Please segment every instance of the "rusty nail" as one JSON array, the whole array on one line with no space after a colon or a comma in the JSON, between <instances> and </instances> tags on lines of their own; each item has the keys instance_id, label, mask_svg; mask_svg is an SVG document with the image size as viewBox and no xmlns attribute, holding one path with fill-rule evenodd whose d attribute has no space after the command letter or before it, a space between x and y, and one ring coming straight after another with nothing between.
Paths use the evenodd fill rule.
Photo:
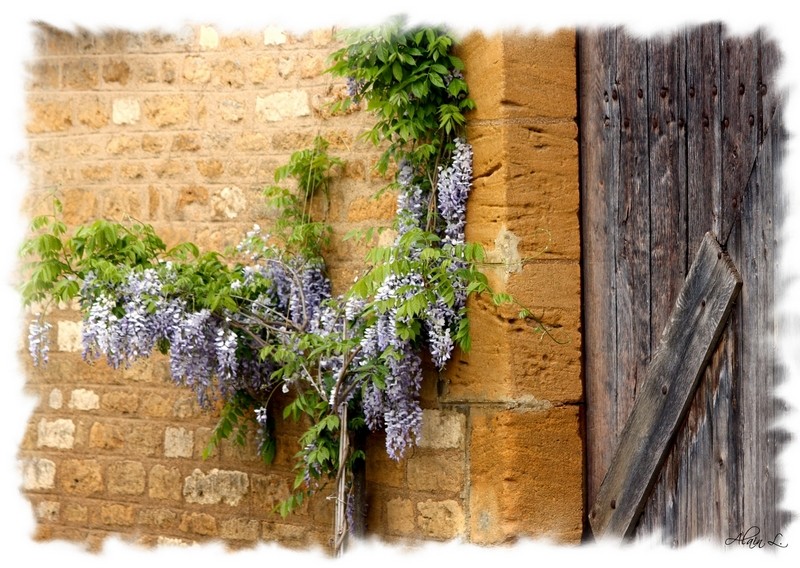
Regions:
<instances>
[{"instance_id":1,"label":"rusty nail","mask_svg":"<svg viewBox=\"0 0 800 568\"><path fill-rule=\"evenodd\" d=\"M615 509L616 507L616 500L611 500L610 505L611 509Z\"/></svg>"},{"instance_id":2,"label":"rusty nail","mask_svg":"<svg viewBox=\"0 0 800 568\"><path fill-rule=\"evenodd\" d=\"M692 97L692 99L695 95L695 91L694 87L690 87L688 91L689 97Z\"/></svg>"},{"instance_id":3,"label":"rusty nail","mask_svg":"<svg viewBox=\"0 0 800 568\"><path fill-rule=\"evenodd\" d=\"M740 84L739 87L738 91L739 95L743 95L745 92L745 88L744 84Z\"/></svg>"}]
</instances>

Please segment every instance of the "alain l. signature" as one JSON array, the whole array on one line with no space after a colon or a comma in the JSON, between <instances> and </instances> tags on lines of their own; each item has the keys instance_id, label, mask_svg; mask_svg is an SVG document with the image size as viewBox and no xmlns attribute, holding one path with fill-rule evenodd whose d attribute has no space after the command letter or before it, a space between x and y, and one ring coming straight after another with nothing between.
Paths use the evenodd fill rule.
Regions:
<instances>
[{"instance_id":1,"label":"alain l. signature","mask_svg":"<svg viewBox=\"0 0 800 568\"><path fill-rule=\"evenodd\" d=\"M761 529L757 526L752 526L744 532L740 532L737 536L726 539L724 543L728 546L738 544L742 546L746 546L751 549L756 548L763 548L766 546L775 546L781 548L788 548L788 543L783 543L783 535L779 531L772 540L766 540L761 535Z\"/></svg>"}]
</instances>

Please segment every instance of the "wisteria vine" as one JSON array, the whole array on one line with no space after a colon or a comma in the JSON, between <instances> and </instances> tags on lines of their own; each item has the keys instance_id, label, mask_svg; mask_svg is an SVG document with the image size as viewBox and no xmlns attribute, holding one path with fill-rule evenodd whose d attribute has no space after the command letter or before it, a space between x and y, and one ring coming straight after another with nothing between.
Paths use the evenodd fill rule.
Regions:
<instances>
[{"instance_id":1,"label":"wisteria vine","mask_svg":"<svg viewBox=\"0 0 800 568\"><path fill-rule=\"evenodd\" d=\"M472 108L460 60L451 53L452 37L436 29L408 30L397 23L351 36L347 46L333 54L330 72L348 81L341 107L360 103L377 112L376 125L365 137L387 145L376 167L383 172L394 162L397 203L394 243L369 253L370 267L347 293L334 298L322 251L331 227L310 217L310 200L326 191L340 160L327 155L327 142L317 137L312 148L295 153L289 163L276 172L276 183L293 177L296 189L275 185L264 192L279 214L271 235L255 225L231 254L204 253L189 243L168 250L150 225L98 221L67 236L57 201L55 214L33 220L34 237L27 241L21 254L34 259L22 293L26 304L78 298L82 314L83 359L92 362L104 357L113 368L128 366L158 350L168 355L172 380L194 391L202 407L222 400L223 406L211 443L232 436L243 442L242 430L249 421L257 426L260 454L269 462L275 451L273 395L279 391L292 400L283 410L283 418L309 417L311 426L300 438L293 495L279 507L283 515L294 509L329 478L341 479L346 464L363 457L342 445L341 434L364 424L372 431L385 431L387 455L399 461L419 439L423 417L419 397L426 357L439 371L445 368L457 346L470 348L466 300L471 293L492 292L478 267L483 257L480 247L465 241L466 208L472 180L472 149L464 136L464 113ZM48 362L50 323L38 316L29 326L29 350L35 365Z\"/></svg>"}]
</instances>

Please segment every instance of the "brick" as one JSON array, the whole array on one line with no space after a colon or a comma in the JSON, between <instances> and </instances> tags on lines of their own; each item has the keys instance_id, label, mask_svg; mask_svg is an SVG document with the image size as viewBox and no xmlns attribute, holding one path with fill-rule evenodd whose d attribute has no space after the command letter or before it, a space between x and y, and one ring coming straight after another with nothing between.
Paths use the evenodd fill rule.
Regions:
<instances>
[{"instance_id":1,"label":"brick","mask_svg":"<svg viewBox=\"0 0 800 568\"><path fill-rule=\"evenodd\" d=\"M525 536L551 538L560 542L580 543L583 521L583 485L582 468L583 460L578 407L573 405L541 410L505 410L473 407L471 411L470 459L470 537L473 542L487 544L504 542L509 538ZM504 440L502 445L496 444L499 439Z\"/></svg>"},{"instance_id":2,"label":"brick","mask_svg":"<svg viewBox=\"0 0 800 568\"><path fill-rule=\"evenodd\" d=\"M45 102L30 101L28 104L29 116L26 128L29 134L36 134L50 132L60 132L71 128L73 124L72 119L72 109L70 103L61 101Z\"/></svg>"},{"instance_id":3,"label":"brick","mask_svg":"<svg viewBox=\"0 0 800 568\"><path fill-rule=\"evenodd\" d=\"M95 460L86 460L70 459L62 462L59 471L59 484L61 489L65 494L85 497L97 495L102 493L104 489L104 483L101 465Z\"/></svg>"},{"instance_id":4,"label":"brick","mask_svg":"<svg viewBox=\"0 0 800 568\"><path fill-rule=\"evenodd\" d=\"M204 513L190 513L186 512L182 514L179 529L183 532L187 532L207 536L215 536L217 533L217 526L216 519L211 515Z\"/></svg>"},{"instance_id":5,"label":"brick","mask_svg":"<svg viewBox=\"0 0 800 568\"><path fill-rule=\"evenodd\" d=\"M461 452L449 452L444 454L428 455L415 455L409 458L407 466L408 488L412 490L439 492L460 492L464 487L464 467L465 455Z\"/></svg>"},{"instance_id":6,"label":"brick","mask_svg":"<svg viewBox=\"0 0 800 568\"><path fill-rule=\"evenodd\" d=\"M173 84L177 76L177 71L176 64L171 60L167 59L167 60L162 61L160 73L161 79L163 83L169 84Z\"/></svg>"},{"instance_id":7,"label":"brick","mask_svg":"<svg viewBox=\"0 0 800 568\"><path fill-rule=\"evenodd\" d=\"M164 455L167 457L184 457L188 458L192 457L194 444L192 431L179 428L167 427L164 436Z\"/></svg>"},{"instance_id":8,"label":"brick","mask_svg":"<svg viewBox=\"0 0 800 568\"><path fill-rule=\"evenodd\" d=\"M183 62L183 78L193 84L207 84L211 78L211 67L205 57L201 56L187 56Z\"/></svg>"},{"instance_id":9,"label":"brick","mask_svg":"<svg viewBox=\"0 0 800 568\"><path fill-rule=\"evenodd\" d=\"M103 64L102 69L102 76L105 83L115 83L122 86L127 85L131 75L131 69L129 64L124 60L118 59L114 59Z\"/></svg>"},{"instance_id":10,"label":"brick","mask_svg":"<svg viewBox=\"0 0 800 568\"><path fill-rule=\"evenodd\" d=\"M240 135L236 141L236 146L238 150L252 152L260 152L268 149L270 145L268 140L264 134L256 132L248 132Z\"/></svg>"},{"instance_id":11,"label":"brick","mask_svg":"<svg viewBox=\"0 0 800 568\"><path fill-rule=\"evenodd\" d=\"M144 116L154 125L161 128L165 127L183 125L187 124L190 120L190 105L189 98L184 95L157 95L144 100Z\"/></svg>"},{"instance_id":12,"label":"brick","mask_svg":"<svg viewBox=\"0 0 800 568\"><path fill-rule=\"evenodd\" d=\"M254 541L259 538L260 528L260 523L258 520L243 518L235 518L222 521L219 528L219 536L225 539Z\"/></svg>"},{"instance_id":13,"label":"brick","mask_svg":"<svg viewBox=\"0 0 800 568\"><path fill-rule=\"evenodd\" d=\"M119 125L128 125L137 124L141 117L141 108L138 100L130 98L115 99L112 103L112 123Z\"/></svg>"},{"instance_id":14,"label":"brick","mask_svg":"<svg viewBox=\"0 0 800 568\"><path fill-rule=\"evenodd\" d=\"M55 485L56 464L50 460L42 458L30 458L23 461L23 488L26 490L43 490L52 489Z\"/></svg>"},{"instance_id":15,"label":"brick","mask_svg":"<svg viewBox=\"0 0 800 568\"><path fill-rule=\"evenodd\" d=\"M58 419L51 421L43 418L38 422L37 433L37 447L41 448L46 447L60 449L72 449L75 439L75 425L73 421L68 419Z\"/></svg>"},{"instance_id":16,"label":"brick","mask_svg":"<svg viewBox=\"0 0 800 568\"><path fill-rule=\"evenodd\" d=\"M154 174L159 178L173 179L185 176L188 171L187 163L182 160L165 160L167 161L160 162L154 165L152 169Z\"/></svg>"},{"instance_id":17,"label":"brick","mask_svg":"<svg viewBox=\"0 0 800 568\"><path fill-rule=\"evenodd\" d=\"M425 537L442 540L452 539L465 533L466 523L464 511L460 504L454 500L436 501L429 500L417 504L417 522Z\"/></svg>"},{"instance_id":18,"label":"brick","mask_svg":"<svg viewBox=\"0 0 800 568\"><path fill-rule=\"evenodd\" d=\"M156 499L179 501L182 495L182 489L183 479L178 468L169 468L159 464L152 467L149 473L148 492L149 497Z\"/></svg>"},{"instance_id":19,"label":"brick","mask_svg":"<svg viewBox=\"0 0 800 568\"><path fill-rule=\"evenodd\" d=\"M209 504L216 504L222 502L231 506L236 506L247 493L249 486L248 476L245 472L219 470L215 468L205 475L199 468L194 470L191 476L185 478L184 482L183 493L185 499L188 503Z\"/></svg>"},{"instance_id":20,"label":"brick","mask_svg":"<svg viewBox=\"0 0 800 568\"><path fill-rule=\"evenodd\" d=\"M124 527L133 525L135 521L135 512L133 506L115 503L111 504L101 505L98 519L100 524L110 526L119 526Z\"/></svg>"},{"instance_id":21,"label":"brick","mask_svg":"<svg viewBox=\"0 0 800 568\"><path fill-rule=\"evenodd\" d=\"M144 467L141 462L127 460L125 461L115 462L109 465L107 471L107 484L109 495L127 495L132 496L144 494L146 476Z\"/></svg>"},{"instance_id":22,"label":"brick","mask_svg":"<svg viewBox=\"0 0 800 568\"><path fill-rule=\"evenodd\" d=\"M69 408L76 410L97 410L100 406L100 398L94 391L85 389L76 389L71 392L70 399L68 404Z\"/></svg>"},{"instance_id":23,"label":"brick","mask_svg":"<svg viewBox=\"0 0 800 568\"><path fill-rule=\"evenodd\" d=\"M264 97L257 97L255 110L258 117L263 120L269 122L281 121L287 118L291 118L309 116L311 111L309 105L308 93L301 90L293 90L289 91L283 91Z\"/></svg>"},{"instance_id":24,"label":"brick","mask_svg":"<svg viewBox=\"0 0 800 568\"><path fill-rule=\"evenodd\" d=\"M421 434L417 445L422 448L444 449L449 448L459 448L463 447L466 425L466 417L461 412L424 409Z\"/></svg>"},{"instance_id":25,"label":"brick","mask_svg":"<svg viewBox=\"0 0 800 568\"><path fill-rule=\"evenodd\" d=\"M77 118L79 123L96 130L101 128L107 125L110 118L106 103L97 97L88 97L82 99L77 107Z\"/></svg>"},{"instance_id":26,"label":"brick","mask_svg":"<svg viewBox=\"0 0 800 568\"><path fill-rule=\"evenodd\" d=\"M412 502L408 499L402 498L396 498L386 501L387 528L390 533L402 536L412 536L416 531L415 519L415 514Z\"/></svg>"},{"instance_id":27,"label":"brick","mask_svg":"<svg viewBox=\"0 0 800 568\"><path fill-rule=\"evenodd\" d=\"M94 88L98 85L99 79L99 65L94 61L82 58L75 60L67 60L62 67L62 86L68 89L85 90Z\"/></svg>"}]
</instances>

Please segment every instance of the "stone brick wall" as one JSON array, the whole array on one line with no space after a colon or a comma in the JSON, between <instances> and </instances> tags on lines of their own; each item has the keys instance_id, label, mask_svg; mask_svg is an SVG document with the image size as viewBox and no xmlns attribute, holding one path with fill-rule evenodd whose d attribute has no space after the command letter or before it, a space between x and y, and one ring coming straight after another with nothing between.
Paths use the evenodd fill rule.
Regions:
<instances>
[{"instance_id":1,"label":"stone brick wall","mask_svg":"<svg viewBox=\"0 0 800 568\"><path fill-rule=\"evenodd\" d=\"M423 388L423 440L408 458L396 464L386 456L381 435L368 439L369 532L391 541L461 538L483 544L507 542L518 536L546 535L569 543L580 539L583 515L582 482L579 252L574 31L548 36L470 35L461 47L478 110L470 118L469 137L475 148L475 189L469 205L468 237L485 245L496 265L489 274L496 287L510 291L552 326L556 341L536 334L511 313L478 301L473 304L473 352L459 355L445 374L427 373ZM120 220L128 216L152 224L170 245L187 239L214 251L236 243L253 223L270 224L260 191L292 151L309 146L316 133L331 141L331 152L348 162L332 189L329 203L317 211L333 224L335 242L350 229L389 223L395 208L391 193L376 201L370 197L384 182L370 172L377 153L355 137L371 123L365 112L332 117L325 106L343 94L344 85L323 73L327 55L337 46L331 29L296 36L272 27L249 34L221 35L211 26L199 26L181 33L69 32L41 26L28 84L29 191L26 212L45 212L54 189L64 202L66 222L73 225L102 217ZM222 540L236 547L274 539L288 546L328 545L333 505L321 495L284 520L268 511L288 493L298 426L280 423L276 464L265 467L251 450L225 444L207 460L200 458L216 417L199 409L190 392L171 386L166 359L158 357L115 372L101 362L89 367L80 358L80 316L67 305L49 311L57 339L48 367L32 369L26 356L28 390L40 397L20 447L24 490L37 516L37 539L74 539L96 549L110 533L145 544ZM347 241L326 252L336 286L343 289L361 269L366 246Z\"/></svg>"}]
</instances>

